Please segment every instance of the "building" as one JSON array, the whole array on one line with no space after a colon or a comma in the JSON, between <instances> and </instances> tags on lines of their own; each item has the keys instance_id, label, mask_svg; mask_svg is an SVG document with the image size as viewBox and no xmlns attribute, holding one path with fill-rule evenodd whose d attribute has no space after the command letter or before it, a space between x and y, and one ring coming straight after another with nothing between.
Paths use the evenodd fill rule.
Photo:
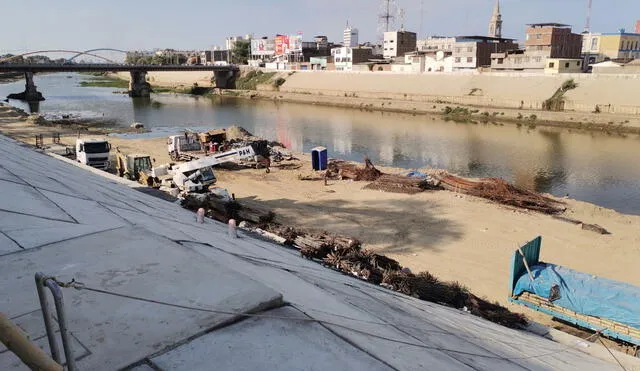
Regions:
<instances>
[{"instance_id":1,"label":"building","mask_svg":"<svg viewBox=\"0 0 640 371\"><path fill-rule=\"evenodd\" d=\"M476 69L480 67L486 67L491 66L491 58L493 53L505 53L512 50L518 49L518 44L512 39L487 37L481 36L457 36L453 45L452 57L453 56L453 70Z\"/></svg>"},{"instance_id":2,"label":"building","mask_svg":"<svg viewBox=\"0 0 640 371\"><path fill-rule=\"evenodd\" d=\"M603 58L604 60L615 59L633 59L640 58L640 33L626 33L624 29L622 29L617 33L604 33L599 36L599 53Z\"/></svg>"},{"instance_id":3,"label":"building","mask_svg":"<svg viewBox=\"0 0 640 371\"><path fill-rule=\"evenodd\" d=\"M529 24L526 31L525 50L502 52L491 54L491 69L498 70L544 71L547 67L546 59L570 59L581 60L583 40L583 35L572 33L569 25L554 23L541 23L537 24Z\"/></svg>"},{"instance_id":4,"label":"building","mask_svg":"<svg viewBox=\"0 0 640 371\"><path fill-rule=\"evenodd\" d=\"M200 63L204 65L212 65L217 63L215 62L229 62L230 58L230 50L222 50L214 49L212 50L202 51L200 54Z\"/></svg>"},{"instance_id":5,"label":"building","mask_svg":"<svg viewBox=\"0 0 640 371\"><path fill-rule=\"evenodd\" d=\"M387 59L402 56L407 52L411 52L416 50L417 37L416 33L402 30L398 31L384 32L383 57Z\"/></svg>"},{"instance_id":6,"label":"building","mask_svg":"<svg viewBox=\"0 0 640 371\"><path fill-rule=\"evenodd\" d=\"M525 48L527 53L531 56L539 55L545 58L560 58L579 59L581 54L582 44L582 35L578 34L572 33L569 25L554 23L540 23L538 24L529 24L526 33Z\"/></svg>"},{"instance_id":7,"label":"building","mask_svg":"<svg viewBox=\"0 0 640 371\"><path fill-rule=\"evenodd\" d=\"M334 60L336 70L341 71L352 71L354 64L364 63L369 61L373 56L373 49L368 47L357 47L353 48L349 47L341 47L337 48L331 49L331 54Z\"/></svg>"},{"instance_id":8,"label":"building","mask_svg":"<svg viewBox=\"0 0 640 371\"><path fill-rule=\"evenodd\" d=\"M453 57L451 51L437 50L432 50L428 51L418 51L410 52L405 54L405 66L411 66L410 71L418 73L426 73L449 72L453 72ZM398 69L403 73L405 69Z\"/></svg>"},{"instance_id":9,"label":"building","mask_svg":"<svg viewBox=\"0 0 640 371\"><path fill-rule=\"evenodd\" d=\"M314 41L317 45L317 48L320 49L327 49L329 48L329 44L327 36L321 35L314 37Z\"/></svg>"},{"instance_id":10,"label":"building","mask_svg":"<svg viewBox=\"0 0 640 371\"><path fill-rule=\"evenodd\" d=\"M640 35L640 20L636 21L635 33L639 33Z\"/></svg>"},{"instance_id":11,"label":"building","mask_svg":"<svg viewBox=\"0 0 640 371\"><path fill-rule=\"evenodd\" d=\"M596 33L586 32L582 34L583 38L582 47L581 53L582 53L583 64L583 68L586 69L590 65L602 62L606 59L600 52L600 39L602 35L601 33Z\"/></svg>"},{"instance_id":12,"label":"building","mask_svg":"<svg viewBox=\"0 0 640 371\"><path fill-rule=\"evenodd\" d=\"M583 61L580 59L568 59L548 58L545 65L544 72L548 74L571 73L581 73L583 66Z\"/></svg>"},{"instance_id":13,"label":"building","mask_svg":"<svg viewBox=\"0 0 640 371\"><path fill-rule=\"evenodd\" d=\"M343 46L346 47L357 47L359 42L358 37L359 32L357 28L353 28L348 25L348 23L347 22L347 26L344 30L343 37Z\"/></svg>"},{"instance_id":14,"label":"building","mask_svg":"<svg viewBox=\"0 0 640 371\"><path fill-rule=\"evenodd\" d=\"M445 51L452 51L455 43L456 43L456 37L434 36L429 36L427 39L417 40L417 50L422 52L431 51L436 51L440 50Z\"/></svg>"},{"instance_id":15,"label":"building","mask_svg":"<svg viewBox=\"0 0 640 371\"><path fill-rule=\"evenodd\" d=\"M625 33L623 29L616 33L583 33L582 57L586 68L590 65L610 60L620 60L622 61L640 58L640 33Z\"/></svg>"},{"instance_id":16,"label":"building","mask_svg":"<svg viewBox=\"0 0 640 371\"><path fill-rule=\"evenodd\" d=\"M496 0L496 3L492 15L489 25L489 29L488 36L495 38L502 38L502 22L503 24L500 8L500 4L499 0Z\"/></svg>"},{"instance_id":17,"label":"building","mask_svg":"<svg viewBox=\"0 0 640 371\"><path fill-rule=\"evenodd\" d=\"M225 40L225 46L226 50L233 50L237 41L249 41L253 38L252 35L246 34L248 35L242 36L237 36L227 37Z\"/></svg>"}]
</instances>

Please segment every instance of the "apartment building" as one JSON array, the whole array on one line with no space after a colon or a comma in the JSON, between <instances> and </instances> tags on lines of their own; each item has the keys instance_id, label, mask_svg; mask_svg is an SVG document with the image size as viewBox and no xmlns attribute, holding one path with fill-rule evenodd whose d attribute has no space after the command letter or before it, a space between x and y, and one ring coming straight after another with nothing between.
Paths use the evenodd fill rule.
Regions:
<instances>
[{"instance_id":1,"label":"apartment building","mask_svg":"<svg viewBox=\"0 0 640 371\"><path fill-rule=\"evenodd\" d=\"M456 42L453 45L452 57L453 57L453 70L476 69L480 67L487 67L491 65L491 56L495 53L504 53L518 48L518 44L512 39L499 38L480 36L459 36L455 38Z\"/></svg>"},{"instance_id":2,"label":"apartment building","mask_svg":"<svg viewBox=\"0 0 640 371\"><path fill-rule=\"evenodd\" d=\"M491 68L494 70L517 70L544 71L547 67L547 59L576 60L581 60L583 40L583 35L572 33L569 25L554 23L540 23L536 24L529 24L526 31L525 50L493 53L491 56Z\"/></svg>"}]
</instances>

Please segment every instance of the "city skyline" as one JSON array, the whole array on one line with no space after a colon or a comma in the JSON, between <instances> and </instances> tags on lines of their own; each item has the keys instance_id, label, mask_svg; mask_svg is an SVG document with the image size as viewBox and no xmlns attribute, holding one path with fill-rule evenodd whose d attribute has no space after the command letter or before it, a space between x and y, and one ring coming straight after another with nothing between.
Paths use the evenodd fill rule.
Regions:
<instances>
[{"instance_id":1,"label":"city skyline","mask_svg":"<svg viewBox=\"0 0 640 371\"><path fill-rule=\"evenodd\" d=\"M217 5L205 0L186 0L179 3L168 1L135 1L113 0L107 3L90 3L80 0L69 0L63 5L41 0L25 0L4 4L0 17L0 32L13 37L0 43L0 52L4 53L63 48L82 50L101 47L119 48L129 50L161 48L192 49L205 49L215 45L223 45L225 37L252 34L256 37L272 36L278 33L294 34L302 30L304 40L310 40L316 35L327 35L330 41L341 42L344 28L347 22L360 31L360 41L378 41L376 31L378 0L353 0L349 2L328 0L321 3L284 0L274 0L268 3L252 0ZM485 35L496 0L452 0L442 3L438 0L397 0L399 7L405 9L404 28L419 33L421 26L421 1L424 5L421 39L429 35ZM586 22L587 0L501 0L501 10L504 23L503 37L523 40L526 23L557 22L572 24L574 32L582 32ZM591 28L593 32L612 33L624 28L633 33L636 20L640 18L640 2L631 0L596 0L593 5ZM612 9L626 9L623 13L605 16ZM620 6L612 7L611 1Z\"/></svg>"}]
</instances>

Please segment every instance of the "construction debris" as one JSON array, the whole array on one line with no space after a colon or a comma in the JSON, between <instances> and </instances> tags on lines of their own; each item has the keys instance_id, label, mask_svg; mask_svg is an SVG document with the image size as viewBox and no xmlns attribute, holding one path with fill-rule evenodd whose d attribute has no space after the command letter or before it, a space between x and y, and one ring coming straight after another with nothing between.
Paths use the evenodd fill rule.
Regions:
<instances>
[{"instance_id":1,"label":"construction debris","mask_svg":"<svg viewBox=\"0 0 640 371\"><path fill-rule=\"evenodd\" d=\"M384 174L376 168L368 158L365 158L365 168L360 167L356 164L340 160L333 160L329 161L326 173L326 179L339 180L350 179L356 181L374 181Z\"/></svg>"},{"instance_id":2,"label":"construction debris","mask_svg":"<svg viewBox=\"0 0 640 371\"><path fill-rule=\"evenodd\" d=\"M440 182L438 180L428 176L425 179L408 177L403 175L399 175L383 174L378 179L364 187L364 189L379 190L387 192L398 193L414 194L429 190L442 189L439 185Z\"/></svg>"},{"instance_id":3,"label":"construction debris","mask_svg":"<svg viewBox=\"0 0 640 371\"><path fill-rule=\"evenodd\" d=\"M272 211L257 208L253 208L241 205L235 200L220 196L214 193L199 194L195 193L189 193L182 199L181 204L185 208L196 212L199 208L204 208L207 216L225 223L232 219L239 221L246 221L258 225L269 223L273 221L274 215Z\"/></svg>"},{"instance_id":4,"label":"construction debris","mask_svg":"<svg viewBox=\"0 0 640 371\"><path fill-rule=\"evenodd\" d=\"M537 193L519 188L499 178L486 178L475 181L454 176L449 174L436 177L441 181L440 185L445 189L491 200L502 204L536 211L548 214L556 214L564 212L566 209L562 202L541 195Z\"/></svg>"},{"instance_id":5,"label":"construction debris","mask_svg":"<svg viewBox=\"0 0 640 371\"><path fill-rule=\"evenodd\" d=\"M576 225L581 227L581 229L590 231L605 235L611 234L609 231L602 227L597 224L591 224L585 223L579 220L574 219L563 216L554 215L553 218L562 221Z\"/></svg>"}]
</instances>

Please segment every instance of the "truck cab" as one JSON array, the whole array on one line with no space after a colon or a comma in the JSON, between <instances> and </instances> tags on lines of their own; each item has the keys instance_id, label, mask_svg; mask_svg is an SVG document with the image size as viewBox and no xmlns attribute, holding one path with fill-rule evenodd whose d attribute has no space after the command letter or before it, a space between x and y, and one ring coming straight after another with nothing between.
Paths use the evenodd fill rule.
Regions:
<instances>
[{"instance_id":1,"label":"truck cab","mask_svg":"<svg viewBox=\"0 0 640 371\"><path fill-rule=\"evenodd\" d=\"M105 139L94 139L80 138L76 140L76 158L78 162L103 170L108 170L110 165L109 156L111 145Z\"/></svg>"}]
</instances>

